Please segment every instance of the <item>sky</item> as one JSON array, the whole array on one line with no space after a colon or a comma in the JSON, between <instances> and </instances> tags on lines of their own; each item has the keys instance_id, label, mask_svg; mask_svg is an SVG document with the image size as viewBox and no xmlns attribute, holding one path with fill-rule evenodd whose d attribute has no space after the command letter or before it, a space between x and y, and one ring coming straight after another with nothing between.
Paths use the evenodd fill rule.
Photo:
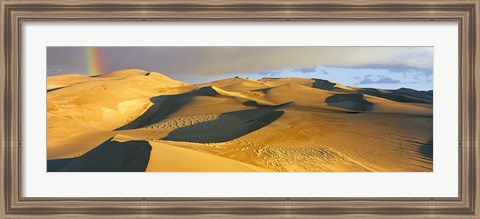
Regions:
<instances>
[{"instance_id":1,"label":"sky","mask_svg":"<svg viewBox=\"0 0 480 219\"><path fill-rule=\"evenodd\" d=\"M395 89L404 87L419 90L433 90L433 47L294 47L288 46L266 47L244 47L47 47L47 75L74 74L96 75L122 69L137 68L161 73L171 78L193 84L208 82L237 76L256 80L266 77L295 77L324 79L349 86Z\"/></svg>"}]
</instances>

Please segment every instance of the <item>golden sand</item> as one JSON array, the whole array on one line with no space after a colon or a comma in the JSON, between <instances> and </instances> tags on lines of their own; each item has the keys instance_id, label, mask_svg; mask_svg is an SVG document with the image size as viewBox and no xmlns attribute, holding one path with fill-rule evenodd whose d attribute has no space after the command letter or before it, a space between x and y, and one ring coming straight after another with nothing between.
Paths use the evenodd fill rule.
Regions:
<instances>
[{"instance_id":1,"label":"golden sand","mask_svg":"<svg viewBox=\"0 0 480 219\"><path fill-rule=\"evenodd\" d=\"M149 73L138 69L127 69L96 77L90 77L73 74L49 77L47 87L50 91L47 96L47 147L49 160L80 157L107 141L123 142L134 141L147 141L151 148L145 171L208 172L270 171L400 171L404 172L419 171L432 171L432 101L409 91L401 97L388 91L377 90L372 92L327 81L310 79L292 78L254 80L235 78L194 85L176 81L156 72ZM123 159L105 156L101 159Z\"/></svg>"}]
</instances>

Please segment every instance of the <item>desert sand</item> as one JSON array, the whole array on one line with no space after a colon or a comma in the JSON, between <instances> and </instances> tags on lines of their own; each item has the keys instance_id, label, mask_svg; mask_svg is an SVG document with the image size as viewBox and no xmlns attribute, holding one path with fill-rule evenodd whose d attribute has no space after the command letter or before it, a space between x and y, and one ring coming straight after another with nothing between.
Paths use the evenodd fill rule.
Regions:
<instances>
[{"instance_id":1,"label":"desert sand","mask_svg":"<svg viewBox=\"0 0 480 219\"><path fill-rule=\"evenodd\" d=\"M93 171L210 172L389 172L428 172L433 170L433 100L432 91L418 91L409 89L387 90L346 86L328 80L296 78L266 78L259 80L233 78L201 84L190 84L174 80L160 73L134 69L125 69L94 77L74 74L47 77L47 141L48 171Z\"/></svg>"}]
</instances>

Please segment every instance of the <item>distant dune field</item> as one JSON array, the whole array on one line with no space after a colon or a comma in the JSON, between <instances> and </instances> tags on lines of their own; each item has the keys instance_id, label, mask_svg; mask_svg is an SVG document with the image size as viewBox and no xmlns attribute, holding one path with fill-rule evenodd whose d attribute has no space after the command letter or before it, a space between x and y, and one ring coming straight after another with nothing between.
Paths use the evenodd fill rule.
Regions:
<instances>
[{"instance_id":1,"label":"distant dune field","mask_svg":"<svg viewBox=\"0 0 480 219\"><path fill-rule=\"evenodd\" d=\"M433 91L418 91L410 89L387 90L344 86L327 80L296 78L266 78L259 80L234 78L193 85L171 79L163 74L136 69L127 69L93 77L71 74L48 77L47 83L47 171L72 172L96 172L100 171L113 172L146 171L157 172L369 172L431 172L433 168Z\"/></svg>"}]
</instances>

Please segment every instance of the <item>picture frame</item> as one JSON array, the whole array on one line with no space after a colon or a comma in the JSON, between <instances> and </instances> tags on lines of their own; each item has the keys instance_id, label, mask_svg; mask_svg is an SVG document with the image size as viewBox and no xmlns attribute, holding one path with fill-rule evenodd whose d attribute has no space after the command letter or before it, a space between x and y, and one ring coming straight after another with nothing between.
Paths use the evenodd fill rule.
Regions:
<instances>
[{"instance_id":1,"label":"picture frame","mask_svg":"<svg viewBox=\"0 0 480 219\"><path fill-rule=\"evenodd\" d=\"M412 1L380 1L376 0L356 1L323 1L319 0L289 1L264 0L260 1L193 1L189 0L173 1L119 1L105 0L53 1L49 0L27 1L2 0L0 4L1 50L0 54L1 70L2 110L0 117L0 135L2 146L0 152L0 177L2 186L0 190L1 218L29 218L36 217L51 218L80 217L111 218L169 218L173 217L196 218L226 217L239 218L280 218L355 217L458 218L476 218L480 217L479 168L479 102L480 96L478 75L479 69L479 14L480 4L479 0ZM92 198L26 197L22 196L22 98L22 24L36 21L109 22L220 22L224 21L235 22L356 22L360 21L377 22L457 22L459 29L459 165L459 197L352 197L348 198L322 197L207 197L201 198L171 197L167 198L127 197Z\"/></svg>"}]
</instances>

